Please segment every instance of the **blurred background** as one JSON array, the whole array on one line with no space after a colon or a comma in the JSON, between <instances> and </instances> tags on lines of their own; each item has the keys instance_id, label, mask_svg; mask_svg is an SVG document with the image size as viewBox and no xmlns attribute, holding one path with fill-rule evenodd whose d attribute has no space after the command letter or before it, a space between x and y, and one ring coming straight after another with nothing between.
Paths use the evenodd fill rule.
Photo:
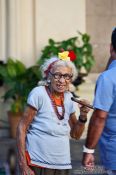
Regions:
<instances>
[{"instance_id":1,"label":"blurred background","mask_svg":"<svg viewBox=\"0 0 116 175\"><path fill-rule=\"evenodd\" d=\"M13 123L13 126L9 125L13 122L9 119L7 110L10 114L18 112L18 119L15 118L16 122L20 120L19 113L22 113L28 92L35 86L41 77L37 71L39 68L39 62L45 54L47 58L51 53L57 53L59 49L73 49L77 54L77 62L75 63L80 73L85 73L84 81L78 84L74 83L75 89L75 93L81 97L86 98L92 103L94 91L95 83L98 76L105 68L110 55L109 50L111 33L114 27L116 27L116 0L43 0L0 0L0 96L4 98L0 98L0 164L1 170L0 175L5 174L2 169L4 163L7 171L8 167L4 162L9 162L8 158L11 157L10 162L16 161L14 156L15 144L15 133L11 135L11 129L15 132L17 124ZM76 45L75 44L80 36L82 40ZM86 136L86 130L82 137L84 139ZM9 157L9 149L12 154ZM60 42L60 46L56 44ZM80 60L83 59L83 62Z\"/></svg>"}]
</instances>

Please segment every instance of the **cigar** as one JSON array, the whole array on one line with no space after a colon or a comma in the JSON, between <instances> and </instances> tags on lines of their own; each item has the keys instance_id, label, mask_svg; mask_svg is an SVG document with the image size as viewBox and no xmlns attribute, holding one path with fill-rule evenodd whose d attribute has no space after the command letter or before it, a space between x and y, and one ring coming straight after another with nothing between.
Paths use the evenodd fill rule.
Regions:
<instances>
[{"instance_id":1,"label":"cigar","mask_svg":"<svg viewBox=\"0 0 116 175\"><path fill-rule=\"evenodd\" d=\"M80 100L77 99L73 97L71 97L71 100L80 104L89 108L94 109L94 107L92 105L88 104L86 104Z\"/></svg>"}]
</instances>

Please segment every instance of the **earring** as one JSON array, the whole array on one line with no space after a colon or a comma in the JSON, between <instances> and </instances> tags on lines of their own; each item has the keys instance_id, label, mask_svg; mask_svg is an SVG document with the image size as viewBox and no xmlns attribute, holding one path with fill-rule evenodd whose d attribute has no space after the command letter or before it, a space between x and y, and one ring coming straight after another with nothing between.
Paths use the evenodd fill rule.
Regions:
<instances>
[{"instance_id":1,"label":"earring","mask_svg":"<svg viewBox=\"0 0 116 175\"><path fill-rule=\"evenodd\" d=\"M47 79L47 84L50 84L51 82L51 80L49 79Z\"/></svg>"}]
</instances>

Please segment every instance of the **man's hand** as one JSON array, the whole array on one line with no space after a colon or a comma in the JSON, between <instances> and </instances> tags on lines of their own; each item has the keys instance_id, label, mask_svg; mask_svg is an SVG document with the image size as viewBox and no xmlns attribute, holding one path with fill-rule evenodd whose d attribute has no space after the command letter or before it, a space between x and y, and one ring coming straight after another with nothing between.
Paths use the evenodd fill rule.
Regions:
<instances>
[{"instance_id":1,"label":"man's hand","mask_svg":"<svg viewBox=\"0 0 116 175\"><path fill-rule=\"evenodd\" d=\"M86 169L87 170L92 171L94 168L94 155L90 153L85 153L84 152L83 157L82 163L83 165Z\"/></svg>"}]
</instances>

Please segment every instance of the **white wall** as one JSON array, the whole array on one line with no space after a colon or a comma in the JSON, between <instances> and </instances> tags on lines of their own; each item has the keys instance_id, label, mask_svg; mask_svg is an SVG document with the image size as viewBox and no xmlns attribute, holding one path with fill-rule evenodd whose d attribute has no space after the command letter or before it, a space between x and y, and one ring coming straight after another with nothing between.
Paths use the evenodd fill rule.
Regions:
<instances>
[{"instance_id":1,"label":"white wall","mask_svg":"<svg viewBox=\"0 0 116 175\"><path fill-rule=\"evenodd\" d=\"M58 41L77 35L77 30L80 30L81 32L85 32L85 0L0 0L0 24L2 25L0 29L0 60L4 60L9 57L13 57L14 59L18 59L24 62L28 66L34 64L39 57L41 48L46 45L49 38L52 38Z\"/></svg>"},{"instance_id":2,"label":"white wall","mask_svg":"<svg viewBox=\"0 0 116 175\"><path fill-rule=\"evenodd\" d=\"M85 32L86 21L85 20L85 0L36 0L36 37L36 47L37 45L36 51L36 55L40 54L41 47L48 43L47 42L49 38L52 38L58 41L77 35L77 31Z\"/></svg>"}]
</instances>

